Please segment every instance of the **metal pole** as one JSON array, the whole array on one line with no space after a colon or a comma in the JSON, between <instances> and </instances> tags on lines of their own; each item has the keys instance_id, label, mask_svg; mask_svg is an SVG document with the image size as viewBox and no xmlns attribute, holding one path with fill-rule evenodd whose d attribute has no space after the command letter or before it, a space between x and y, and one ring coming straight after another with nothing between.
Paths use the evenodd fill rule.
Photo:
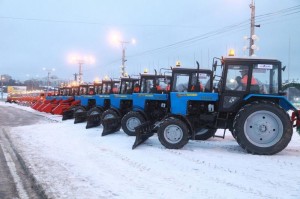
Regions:
<instances>
[{"instance_id":1,"label":"metal pole","mask_svg":"<svg viewBox=\"0 0 300 199\"><path fill-rule=\"evenodd\" d=\"M250 39L249 48L249 56L252 56L254 53L254 49L250 48L254 45L254 39L253 41L252 37L255 33L255 5L254 0L252 0L252 3L250 4L251 14L250 32L250 34L249 41Z\"/></svg>"},{"instance_id":2,"label":"metal pole","mask_svg":"<svg viewBox=\"0 0 300 199\"><path fill-rule=\"evenodd\" d=\"M122 42L122 63L121 70L122 72L121 73L122 77L124 77L126 72L125 69L125 61L126 63L125 54L126 53L125 50L126 50L124 42Z\"/></svg>"},{"instance_id":3,"label":"metal pole","mask_svg":"<svg viewBox=\"0 0 300 199\"><path fill-rule=\"evenodd\" d=\"M82 66L83 62L79 61L78 64L79 62L79 68L78 81L79 85L82 81Z\"/></svg>"}]
</instances>

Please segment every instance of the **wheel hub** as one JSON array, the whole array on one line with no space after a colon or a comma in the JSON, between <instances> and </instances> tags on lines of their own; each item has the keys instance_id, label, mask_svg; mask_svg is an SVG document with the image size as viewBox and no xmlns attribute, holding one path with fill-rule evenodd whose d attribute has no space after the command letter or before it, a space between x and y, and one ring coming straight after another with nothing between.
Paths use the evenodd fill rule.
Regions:
<instances>
[{"instance_id":1,"label":"wheel hub","mask_svg":"<svg viewBox=\"0 0 300 199\"><path fill-rule=\"evenodd\" d=\"M175 125L171 125L167 127L164 131L164 135L165 139L169 142L173 144L177 143L181 140L183 136L183 132L181 128L179 126Z\"/></svg>"},{"instance_id":2,"label":"wheel hub","mask_svg":"<svg viewBox=\"0 0 300 199\"><path fill-rule=\"evenodd\" d=\"M278 142L281 137L283 133L283 125L281 121L278 116L273 113L269 111L257 111L249 115L249 116L246 120L244 126L245 135L252 144L262 147L268 147Z\"/></svg>"},{"instance_id":3,"label":"wheel hub","mask_svg":"<svg viewBox=\"0 0 300 199\"><path fill-rule=\"evenodd\" d=\"M133 118L129 118L126 123L127 129L133 132L134 130L135 132L135 127L139 126L140 124L141 126L141 121L137 118L135 117L131 117Z\"/></svg>"},{"instance_id":4,"label":"wheel hub","mask_svg":"<svg viewBox=\"0 0 300 199\"><path fill-rule=\"evenodd\" d=\"M259 130L261 133L265 133L267 130L267 126L263 124L259 126Z\"/></svg>"}]
</instances>

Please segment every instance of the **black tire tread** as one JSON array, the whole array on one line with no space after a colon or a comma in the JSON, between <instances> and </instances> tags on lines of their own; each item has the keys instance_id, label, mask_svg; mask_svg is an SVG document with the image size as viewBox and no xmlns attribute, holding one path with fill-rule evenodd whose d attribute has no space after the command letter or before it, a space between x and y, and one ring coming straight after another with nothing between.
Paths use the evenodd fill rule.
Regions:
<instances>
[{"instance_id":1,"label":"black tire tread","mask_svg":"<svg viewBox=\"0 0 300 199\"><path fill-rule=\"evenodd\" d=\"M179 119L175 118L169 118L163 121L163 122L160 126L157 133L158 135L159 140L162 145L169 149L180 149L189 142L189 131L187 126L184 122ZM164 129L171 124L175 124L182 128L183 132L183 137L181 141L175 144L170 143L165 140L164 135Z\"/></svg>"},{"instance_id":2,"label":"black tire tread","mask_svg":"<svg viewBox=\"0 0 300 199\"><path fill-rule=\"evenodd\" d=\"M289 116L283 108L273 102L267 101L255 101L253 102L248 104L241 108L237 114L236 115L233 122L233 133L232 133L235 137L239 145L245 150L249 153L253 154L264 155L272 155L277 153L283 150L289 143L291 139L293 131L291 122ZM239 133L237 129L241 128L240 126L245 124L241 124L241 118L246 115L248 111L260 105L262 105L270 107L274 110L277 109L281 115L281 116L278 115L283 122L284 127L283 128L285 132L282 137L280 141L276 144L278 146L273 146L269 147L266 149L260 149L257 147L253 147L246 139L239 135Z\"/></svg>"}]
</instances>

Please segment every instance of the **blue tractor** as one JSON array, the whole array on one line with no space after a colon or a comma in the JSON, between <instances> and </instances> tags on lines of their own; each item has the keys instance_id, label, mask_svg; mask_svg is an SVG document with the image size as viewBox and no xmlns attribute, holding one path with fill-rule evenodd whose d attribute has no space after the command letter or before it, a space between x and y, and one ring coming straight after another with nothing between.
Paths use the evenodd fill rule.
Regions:
<instances>
[{"instance_id":1,"label":"blue tractor","mask_svg":"<svg viewBox=\"0 0 300 199\"><path fill-rule=\"evenodd\" d=\"M140 81L138 78L124 77L122 78L121 79L121 83L118 94L111 94L110 97L110 108L104 111L101 116L102 126L103 124L103 129L102 136L104 136L115 132L120 130L121 126L121 118L132 109L132 94L134 93L138 93L140 89L139 85L139 81Z\"/></svg>"},{"instance_id":2,"label":"blue tractor","mask_svg":"<svg viewBox=\"0 0 300 199\"><path fill-rule=\"evenodd\" d=\"M88 93L89 94L81 95L80 98L81 102L81 106L77 107L75 111L75 119L74 123L76 123L83 122L87 120L87 123L86 128L91 128L91 127L100 125L98 119L97 121L97 116L110 107L110 94L119 92L118 91L119 83L119 81L111 80L104 80L100 83L95 83L92 87L91 85L90 90L88 86L86 93Z\"/></svg>"},{"instance_id":3,"label":"blue tractor","mask_svg":"<svg viewBox=\"0 0 300 199\"><path fill-rule=\"evenodd\" d=\"M293 131L293 125L299 128L300 124L299 111L286 99L285 94L282 90L282 72L284 68L279 60L271 59L224 57L221 59L214 58L213 67L214 79L208 83L199 91L192 90L194 81L199 89L203 75L190 69L186 69L174 68L172 72L171 89L169 101L170 105L170 113L163 118L156 128L159 140L164 147L171 149L179 149L186 145L190 139L194 139L198 132L203 129L212 130L214 133L216 129L224 129L223 135L215 136L224 138L226 129L229 129L239 145L249 153L263 155L270 155L275 154L281 151L287 146L291 139ZM141 124L136 130L139 137L145 137L144 142L151 135L152 127L146 124ZM288 115L287 111L293 111L292 118ZM213 85L213 90L205 89Z\"/></svg>"},{"instance_id":4,"label":"blue tractor","mask_svg":"<svg viewBox=\"0 0 300 199\"><path fill-rule=\"evenodd\" d=\"M132 97L133 103L132 110L125 114L121 121L121 125L123 130L127 135L132 136L136 136L135 128L145 122L146 122L152 125L163 118L169 110L168 99L168 95L170 83L171 76L167 75L159 74L161 75L153 74L141 74L140 89L140 93L133 93Z\"/></svg>"}]
</instances>

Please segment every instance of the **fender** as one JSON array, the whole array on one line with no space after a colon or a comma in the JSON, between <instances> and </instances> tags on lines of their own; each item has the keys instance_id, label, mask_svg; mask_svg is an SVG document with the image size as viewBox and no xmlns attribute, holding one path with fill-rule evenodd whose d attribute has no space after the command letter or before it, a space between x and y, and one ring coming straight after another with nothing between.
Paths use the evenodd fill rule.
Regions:
<instances>
[{"instance_id":1,"label":"fender","mask_svg":"<svg viewBox=\"0 0 300 199\"><path fill-rule=\"evenodd\" d=\"M109 108L114 111L119 115L117 116L121 116L121 113L119 109L113 107ZM108 110L109 110L109 109L108 108Z\"/></svg>"},{"instance_id":2,"label":"fender","mask_svg":"<svg viewBox=\"0 0 300 199\"><path fill-rule=\"evenodd\" d=\"M193 138L194 140L195 135L195 131L192 125L188 119L189 118L184 117L186 116L175 114L168 114L164 119L164 120L168 118L172 118L170 117L180 119L182 121L186 124L190 132L190 134Z\"/></svg>"},{"instance_id":3,"label":"fender","mask_svg":"<svg viewBox=\"0 0 300 199\"><path fill-rule=\"evenodd\" d=\"M285 96L272 95L256 94L251 94L247 95L244 99L246 101L253 98L256 98L265 100L269 98L270 99L277 99L279 101L279 105L286 111L291 110L296 111L298 112L297 108L289 101L287 99Z\"/></svg>"},{"instance_id":4,"label":"fender","mask_svg":"<svg viewBox=\"0 0 300 199\"><path fill-rule=\"evenodd\" d=\"M147 122L149 119L145 112L143 111L145 110L139 109L134 109L133 111L140 113L146 120Z\"/></svg>"},{"instance_id":5,"label":"fender","mask_svg":"<svg viewBox=\"0 0 300 199\"><path fill-rule=\"evenodd\" d=\"M95 106L99 109L100 109L101 112L104 112L105 111L103 107L101 106Z\"/></svg>"}]
</instances>

